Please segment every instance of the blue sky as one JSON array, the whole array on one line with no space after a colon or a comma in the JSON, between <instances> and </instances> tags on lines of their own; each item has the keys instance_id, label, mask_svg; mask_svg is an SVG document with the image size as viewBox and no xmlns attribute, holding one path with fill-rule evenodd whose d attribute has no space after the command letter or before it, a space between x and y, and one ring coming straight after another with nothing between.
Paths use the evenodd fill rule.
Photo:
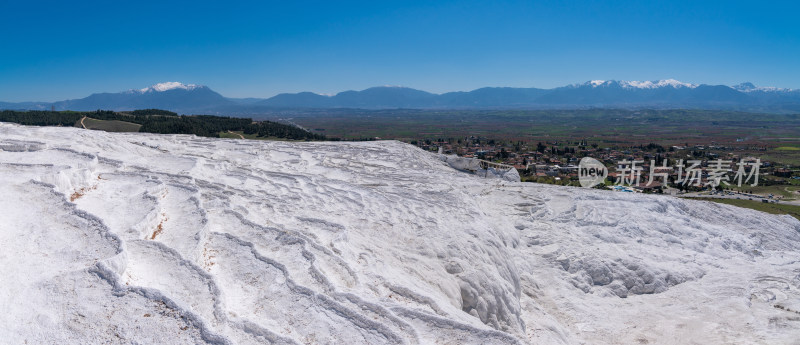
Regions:
<instances>
[{"instance_id":1,"label":"blue sky","mask_svg":"<svg viewBox=\"0 0 800 345\"><path fill-rule=\"evenodd\" d=\"M3 1L0 5L0 48L0 101L50 101L83 97L95 92L115 92L167 81L204 84L228 97L268 97L283 92L312 91L324 94L381 85L401 85L434 92L469 90L485 86L553 87L595 79L648 80L673 78L687 82L731 85L748 80L760 86L800 88L800 4L796 1L764 3L753 1L666 1L662 2L572 1L435 1L305 2L301 1L259 2L209 2L89 1L81 2Z\"/></svg>"}]
</instances>

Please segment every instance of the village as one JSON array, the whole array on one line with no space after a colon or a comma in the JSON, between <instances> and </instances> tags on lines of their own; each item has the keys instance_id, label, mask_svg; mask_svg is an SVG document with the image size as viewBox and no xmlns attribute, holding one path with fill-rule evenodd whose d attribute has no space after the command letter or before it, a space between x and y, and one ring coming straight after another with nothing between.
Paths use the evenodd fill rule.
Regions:
<instances>
[{"instance_id":1,"label":"village","mask_svg":"<svg viewBox=\"0 0 800 345\"><path fill-rule=\"evenodd\" d=\"M711 143L707 145L675 145L667 147L651 143L646 145L623 147L590 143L585 139L569 142L517 142L501 141L479 137L464 137L410 142L426 150L438 151L440 147L444 154L453 154L467 158L473 158L510 165L519 171L522 181L564 185L578 186L578 164L583 157L591 157L603 163L609 171L605 188L628 192L683 194L703 192L778 200L788 196L775 193L763 193L763 188L756 192L747 187L778 185L800 185L800 176L796 167L761 159L757 152L767 151L765 147L735 147Z\"/></svg>"}]
</instances>

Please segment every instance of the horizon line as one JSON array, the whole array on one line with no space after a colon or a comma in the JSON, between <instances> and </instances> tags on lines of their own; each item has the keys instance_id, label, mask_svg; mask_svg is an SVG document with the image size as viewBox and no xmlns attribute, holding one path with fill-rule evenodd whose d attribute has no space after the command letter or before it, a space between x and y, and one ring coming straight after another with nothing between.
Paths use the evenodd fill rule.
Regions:
<instances>
[{"instance_id":1,"label":"horizon line","mask_svg":"<svg viewBox=\"0 0 800 345\"><path fill-rule=\"evenodd\" d=\"M529 89L552 90L565 87L576 86L581 86L589 84L613 82L622 83L650 83L657 84L661 82L674 82L685 85L700 86L724 86L732 88L736 86L748 83L753 84L753 83L746 81L734 85L701 83L696 84L684 82L671 78L666 79L644 80L600 79L591 79L584 82L572 83L567 84L550 88L545 88L533 86L484 86L469 90L454 90L437 93L414 87L402 85L392 85L388 84L372 86L361 89L350 88L334 93L325 93L306 90L302 91L294 91L280 92L270 96L225 96L220 92L213 89L209 86L205 84L176 82L170 81L155 83L143 88L131 88L115 92L111 91L105 91L93 92L86 96L75 98L70 98L51 101L37 101L33 100L23 101L10 101L0 99L0 102L11 103L53 103L80 99L97 94L104 94L108 93L112 94L130 92L144 92L149 89L157 89L159 85L171 84L177 84L191 88L205 87L221 95L226 98L235 99L269 99L281 95L289 94L310 93L321 96L329 97L333 97L339 94L352 91L359 92L375 88L401 88L414 90L424 92L435 95L442 95L450 93L465 92L470 92L482 89L491 88ZM765 89L790 91L796 91L800 89L792 88L769 86L761 86L753 85L758 89ZM158 90L159 92L172 90L176 88L170 88L165 90ZM640 87L634 86L634 88L648 88L646 87Z\"/></svg>"}]
</instances>

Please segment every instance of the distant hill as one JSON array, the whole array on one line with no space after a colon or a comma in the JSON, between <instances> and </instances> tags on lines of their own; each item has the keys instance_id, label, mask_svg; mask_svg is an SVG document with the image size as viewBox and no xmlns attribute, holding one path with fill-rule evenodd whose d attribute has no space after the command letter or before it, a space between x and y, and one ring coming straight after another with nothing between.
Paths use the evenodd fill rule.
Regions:
<instances>
[{"instance_id":1,"label":"distant hill","mask_svg":"<svg viewBox=\"0 0 800 345\"><path fill-rule=\"evenodd\" d=\"M321 109L344 108L380 109L575 109L596 107L615 108L681 108L792 113L800 112L800 90L765 87L757 87L751 83L743 83L735 86L694 84L669 79L656 81L610 81L596 80L550 89L499 87L488 87L466 92L452 92L436 94L405 87L374 87L359 91L346 91L330 96L307 92L280 94L267 99L249 98L227 98L205 86L174 82L160 83L147 88L114 93L97 93L84 98L50 103L44 102L32 102L16 103L0 102L0 109L20 109L47 110L51 109L84 111L105 109L118 111L145 108L162 108L185 114L222 114L243 115L264 113L286 109Z\"/></svg>"},{"instance_id":2,"label":"distant hill","mask_svg":"<svg viewBox=\"0 0 800 345\"><path fill-rule=\"evenodd\" d=\"M209 87L190 84L186 85L179 83L160 83L147 88L117 93L103 93L93 94L85 98L58 102L54 103L56 110L71 110L84 111L100 109L119 110L127 110L147 108L178 109L189 111L195 109L199 111L209 108L235 104L234 102L213 91Z\"/></svg>"},{"instance_id":3,"label":"distant hill","mask_svg":"<svg viewBox=\"0 0 800 345\"><path fill-rule=\"evenodd\" d=\"M332 96L328 96L307 92L292 94L283 94L252 104L256 106L287 108L348 108L381 109L403 108L418 109L446 108L455 109L518 108L540 109L555 108L565 109L595 107L636 108L652 107L659 108L684 108L769 111L774 112L800 112L800 90L769 88L758 88L749 83L744 83L734 87L722 85L698 85L669 80L639 82L617 81L595 81L551 89L496 87L488 87L466 92L450 92L439 95L404 87L375 87L360 91L345 91Z\"/></svg>"},{"instance_id":4,"label":"distant hill","mask_svg":"<svg viewBox=\"0 0 800 345\"><path fill-rule=\"evenodd\" d=\"M463 108L489 108L512 107L524 107L532 104L536 104L538 98L549 92L550 90L534 88L489 87L486 87L467 92L451 92L443 94L439 97L437 104L442 107Z\"/></svg>"}]
</instances>

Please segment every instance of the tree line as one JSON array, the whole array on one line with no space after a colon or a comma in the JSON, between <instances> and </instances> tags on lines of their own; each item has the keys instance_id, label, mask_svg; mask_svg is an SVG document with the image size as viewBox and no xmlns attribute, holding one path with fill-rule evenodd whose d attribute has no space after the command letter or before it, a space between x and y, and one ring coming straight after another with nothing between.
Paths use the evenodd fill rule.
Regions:
<instances>
[{"instance_id":1,"label":"tree line","mask_svg":"<svg viewBox=\"0 0 800 345\"><path fill-rule=\"evenodd\" d=\"M191 134L207 137L219 137L219 132L236 131L242 131L246 134L254 134L259 137L272 137L296 140L327 140L324 135L316 134L297 127L270 121L261 121L255 122L250 118L241 118L205 115L179 115L173 112L156 109L145 109L128 112L119 112L100 110L92 112L58 111L20 111L6 110L0 111L0 121L17 123L25 125L44 126L74 126L83 116L99 120L132 122L141 125L139 132L166 134Z\"/></svg>"},{"instance_id":2,"label":"tree line","mask_svg":"<svg viewBox=\"0 0 800 345\"><path fill-rule=\"evenodd\" d=\"M24 111L26 112L8 110L0 111L0 121L16 123L24 125L41 126L72 126L83 117L82 113L65 111L61 112L47 111Z\"/></svg>"}]
</instances>

